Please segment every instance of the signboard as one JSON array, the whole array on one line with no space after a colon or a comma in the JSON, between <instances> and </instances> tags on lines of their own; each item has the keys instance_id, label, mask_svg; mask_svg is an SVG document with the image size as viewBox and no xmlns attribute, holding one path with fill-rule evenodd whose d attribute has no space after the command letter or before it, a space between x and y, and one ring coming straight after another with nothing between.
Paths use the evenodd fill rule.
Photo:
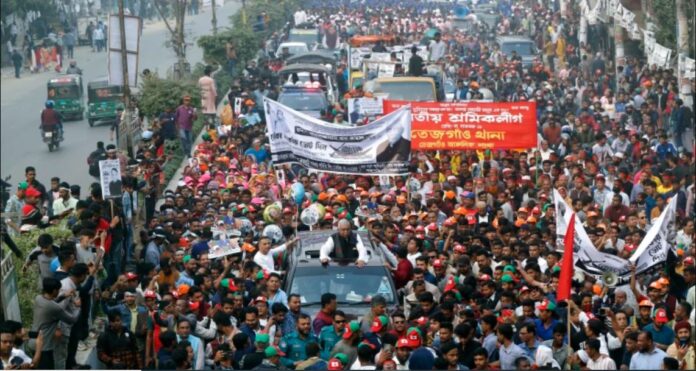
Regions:
<instances>
[{"instance_id":1,"label":"signboard","mask_svg":"<svg viewBox=\"0 0 696 371\"><path fill-rule=\"evenodd\" d=\"M99 161L100 175L100 183L102 190L102 195L104 199L113 198L120 198L122 195L122 187L120 163L120 160L103 160Z\"/></svg>"},{"instance_id":2,"label":"signboard","mask_svg":"<svg viewBox=\"0 0 696 371\"><path fill-rule=\"evenodd\" d=\"M109 15L108 28L109 35L108 64L108 80L110 85L124 85L123 65L119 16L115 14ZM129 86L137 86L138 66L138 57L142 27L142 22L139 17L131 16L124 16L126 55L128 74L128 82Z\"/></svg>"},{"instance_id":3,"label":"signboard","mask_svg":"<svg viewBox=\"0 0 696 371\"><path fill-rule=\"evenodd\" d=\"M347 100L348 106L348 115L349 123L354 124L359 123L363 123L365 118L369 118L379 116L383 114L383 99L380 97L375 97L373 98L351 98Z\"/></svg>"},{"instance_id":4,"label":"signboard","mask_svg":"<svg viewBox=\"0 0 696 371\"><path fill-rule=\"evenodd\" d=\"M365 126L348 127L329 124L301 113L268 98L264 102L273 162L277 165L285 163L298 163L308 168L320 171L337 173L378 175L383 174L395 175L408 173L411 143L411 114L406 107L395 111Z\"/></svg>"},{"instance_id":5,"label":"signboard","mask_svg":"<svg viewBox=\"0 0 696 371\"><path fill-rule=\"evenodd\" d=\"M208 242L209 249L208 258L213 259L233 254L241 253L241 249L239 246L237 239L225 239L227 238Z\"/></svg>"},{"instance_id":6,"label":"signboard","mask_svg":"<svg viewBox=\"0 0 696 371\"><path fill-rule=\"evenodd\" d=\"M384 100L384 114L390 113L410 103L412 114L412 136L411 149L416 150L454 150L489 149L533 148L537 147L537 135L536 104L532 102L500 103L486 102L458 102L454 103L436 102L413 102Z\"/></svg>"},{"instance_id":7,"label":"signboard","mask_svg":"<svg viewBox=\"0 0 696 371\"><path fill-rule=\"evenodd\" d=\"M4 320L12 320L22 323L21 314L18 295L16 275L15 267L13 261L12 255L7 254L1 262L2 284L1 293L1 297Z\"/></svg>"}]
</instances>

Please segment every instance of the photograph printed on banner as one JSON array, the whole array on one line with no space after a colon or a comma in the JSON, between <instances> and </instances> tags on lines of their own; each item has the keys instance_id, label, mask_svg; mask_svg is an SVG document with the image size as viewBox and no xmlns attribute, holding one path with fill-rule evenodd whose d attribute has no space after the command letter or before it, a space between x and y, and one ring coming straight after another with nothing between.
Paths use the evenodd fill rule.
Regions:
<instances>
[{"instance_id":1,"label":"photograph printed on banner","mask_svg":"<svg viewBox=\"0 0 696 371\"><path fill-rule=\"evenodd\" d=\"M373 118L383 114L383 102L381 97L375 97L373 98L351 98L347 100L348 104L348 113L349 123L353 124L364 123L365 118Z\"/></svg>"},{"instance_id":2,"label":"photograph printed on banner","mask_svg":"<svg viewBox=\"0 0 696 371\"><path fill-rule=\"evenodd\" d=\"M338 173L399 174L407 173L411 147L411 115L407 108L381 117L368 125L356 126L343 126L330 124L303 114L266 98L265 103L268 120L269 138L273 160L275 164L290 163L299 163L311 169Z\"/></svg>"},{"instance_id":3,"label":"photograph printed on banner","mask_svg":"<svg viewBox=\"0 0 696 371\"><path fill-rule=\"evenodd\" d=\"M119 160L103 160L99 161L100 173L100 183L102 190L102 195L104 199L113 198L118 198L122 196L122 186L120 164Z\"/></svg>"}]
</instances>

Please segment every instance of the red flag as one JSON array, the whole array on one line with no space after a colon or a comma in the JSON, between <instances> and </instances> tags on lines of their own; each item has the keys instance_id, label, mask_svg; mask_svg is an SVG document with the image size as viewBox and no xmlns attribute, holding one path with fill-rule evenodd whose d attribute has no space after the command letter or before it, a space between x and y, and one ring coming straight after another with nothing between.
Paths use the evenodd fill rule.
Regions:
<instances>
[{"instance_id":1,"label":"red flag","mask_svg":"<svg viewBox=\"0 0 696 371\"><path fill-rule=\"evenodd\" d=\"M556 299L558 301L570 299L571 284L573 275L573 268L574 264L573 259L574 236L575 228L574 226L575 222L575 212L571 216L564 238L564 252L561 264L561 271L557 290Z\"/></svg>"}]
</instances>

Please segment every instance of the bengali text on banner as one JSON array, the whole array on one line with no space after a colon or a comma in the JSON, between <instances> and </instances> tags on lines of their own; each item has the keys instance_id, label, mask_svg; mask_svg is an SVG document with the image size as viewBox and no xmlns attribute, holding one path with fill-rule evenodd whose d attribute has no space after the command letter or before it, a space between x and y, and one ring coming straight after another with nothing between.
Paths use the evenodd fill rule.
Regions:
<instances>
[{"instance_id":1,"label":"bengali text on banner","mask_svg":"<svg viewBox=\"0 0 696 371\"><path fill-rule=\"evenodd\" d=\"M413 150L453 150L533 148L537 146L537 131L536 106L534 102L495 103L487 102L415 102L384 100L384 114L392 112L405 105L411 105L412 119L412 140L411 145Z\"/></svg>"}]
</instances>

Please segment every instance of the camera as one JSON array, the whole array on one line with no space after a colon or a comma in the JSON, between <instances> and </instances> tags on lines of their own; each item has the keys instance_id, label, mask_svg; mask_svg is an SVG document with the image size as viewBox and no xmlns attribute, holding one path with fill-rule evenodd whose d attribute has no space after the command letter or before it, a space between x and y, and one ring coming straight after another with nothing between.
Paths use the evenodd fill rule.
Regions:
<instances>
[{"instance_id":1,"label":"camera","mask_svg":"<svg viewBox=\"0 0 696 371\"><path fill-rule=\"evenodd\" d=\"M19 366L23 364L24 362L24 361L21 357L17 356L10 358L10 364L13 366Z\"/></svg>"}]
</instances>

